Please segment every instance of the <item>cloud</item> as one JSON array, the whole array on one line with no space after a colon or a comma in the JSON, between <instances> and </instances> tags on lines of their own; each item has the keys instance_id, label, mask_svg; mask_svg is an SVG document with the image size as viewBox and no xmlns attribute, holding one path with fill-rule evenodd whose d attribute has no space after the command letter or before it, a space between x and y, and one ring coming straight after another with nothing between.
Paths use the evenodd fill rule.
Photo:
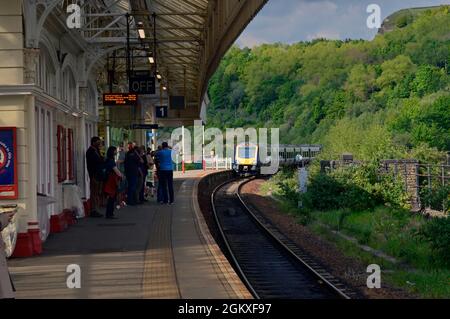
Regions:
<instances>
[{"instance_id":1,"label":"cloud","mask_svg":"<svg viewBox=\"0 0 450 319\"><path fill-rule=\"evenodd\" d=\"M270 0L265 7L247 28L237 41L237 45L251 47L265 43L272 43L276 42L291 43L310 40L322 37L330 39L344 39L348 38L359 39L371 39L376 35L377 30L368 28L366 22L368 15L366 9L369 4L376 2L381 6L383 19L392 13L403 8L438 5L443 4L450 4L450 0L349 0Z\"/></svg>"}]
</instances>

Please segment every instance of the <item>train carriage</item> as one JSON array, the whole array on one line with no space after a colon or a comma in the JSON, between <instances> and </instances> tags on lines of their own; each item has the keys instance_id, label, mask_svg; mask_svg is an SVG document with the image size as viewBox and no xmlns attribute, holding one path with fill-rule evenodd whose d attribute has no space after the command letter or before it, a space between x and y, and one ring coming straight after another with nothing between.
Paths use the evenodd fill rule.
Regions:
<instances>
[{"instance_id":1,"label":"train carriage","mask_svg":"<svg viewBox=\"0 0 450 319\"><path fill-rule=\"evenodd\" d=\"M266 147L251 143L241 143L235 146L235 155L233 163L233 169L237 175L251 174L252 175L259 175L262 166L269 166L272 157L270 145ZM322 145L279 145L278 155L279 155L278 159L280 166L293 166L310 161L317 156L321 149ZM264 154L267 153L267 157L261 160L260 153Z\"/></svg>"}]
</instances>

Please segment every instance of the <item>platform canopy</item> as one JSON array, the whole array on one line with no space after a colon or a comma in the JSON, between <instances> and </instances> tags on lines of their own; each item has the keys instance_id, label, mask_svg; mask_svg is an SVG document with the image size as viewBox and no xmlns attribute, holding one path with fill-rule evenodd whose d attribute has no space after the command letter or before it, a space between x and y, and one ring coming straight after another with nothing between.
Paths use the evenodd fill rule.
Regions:
<instances>
[{"instance_id":1,"label":"platform canopy","mask_svg":"<svg viewBox=\"0 0 450 319\"><path fill-rule=\"evenodd\" d=\"M113 74L114 90L120 87L122 92L127 91L127 70L148 70L161 77L157 82L157 91L153 98L156 104L168 104L168 96L185 96L185 108L174 111L169 109L169 118L163 121L177 121L177 124L191 123L203 113L201 109L209 79L216 69L222 57L251 20L268 0L86 0L82 1L60 0L36 0L39 23L51 14L56 16L63 21L69 17L68 6L74 3L81 3L81 28L67 30L81 38L88 53L87 71L98 70L103 71L103 84L106 92Z\"/></svg>"}]
</instances>

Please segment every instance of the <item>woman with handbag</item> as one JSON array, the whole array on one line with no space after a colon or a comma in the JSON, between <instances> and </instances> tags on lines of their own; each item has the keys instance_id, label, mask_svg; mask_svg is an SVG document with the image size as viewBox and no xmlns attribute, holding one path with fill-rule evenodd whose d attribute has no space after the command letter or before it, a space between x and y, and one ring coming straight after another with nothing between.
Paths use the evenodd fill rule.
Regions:
<instances>
[{"instance_id":1,"label":"woman with handbag","mask_svg":"<svg viewBox=\"0 0 450 319\"><path fill-rule=\"evenodd\" d=\"M114 210L118 192L119 185L121 180L124 177L118 168L115 160L117 153L117 147L110 146L107 152L107 158L105 163L107 175L107 179L104 185L104 192L107 196L106 219L117 219L114 215Z\"/></svg>"}]
</instances>

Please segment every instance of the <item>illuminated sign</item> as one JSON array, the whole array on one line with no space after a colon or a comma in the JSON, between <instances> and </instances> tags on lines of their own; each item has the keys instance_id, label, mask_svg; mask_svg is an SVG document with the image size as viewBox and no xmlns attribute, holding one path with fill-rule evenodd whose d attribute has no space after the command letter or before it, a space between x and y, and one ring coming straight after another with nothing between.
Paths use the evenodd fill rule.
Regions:
<instances>
[{"instance_id":1,"label":"illuminated sign","mask_svg":"<svg viewBox=\"0 0 450 319\"><path fill-rule=\"evenodd\" d=\"M106 106L128 105L130 105L137 106L138 96L137 94L121 93L108 93L103 95L103 105Z\"/></svg>"},{"instance_id":2,"label":"illuminated sign","mask_svg":"<svg viewBox=\"0 0 450 319\"><path fill-rule=\"evenodd\" d=\"M17 162L16 131L16 128L12 127L6 127L4 128L0 127L0 199L18 199L18 185Z\"/></svg>"}]
</instances>

